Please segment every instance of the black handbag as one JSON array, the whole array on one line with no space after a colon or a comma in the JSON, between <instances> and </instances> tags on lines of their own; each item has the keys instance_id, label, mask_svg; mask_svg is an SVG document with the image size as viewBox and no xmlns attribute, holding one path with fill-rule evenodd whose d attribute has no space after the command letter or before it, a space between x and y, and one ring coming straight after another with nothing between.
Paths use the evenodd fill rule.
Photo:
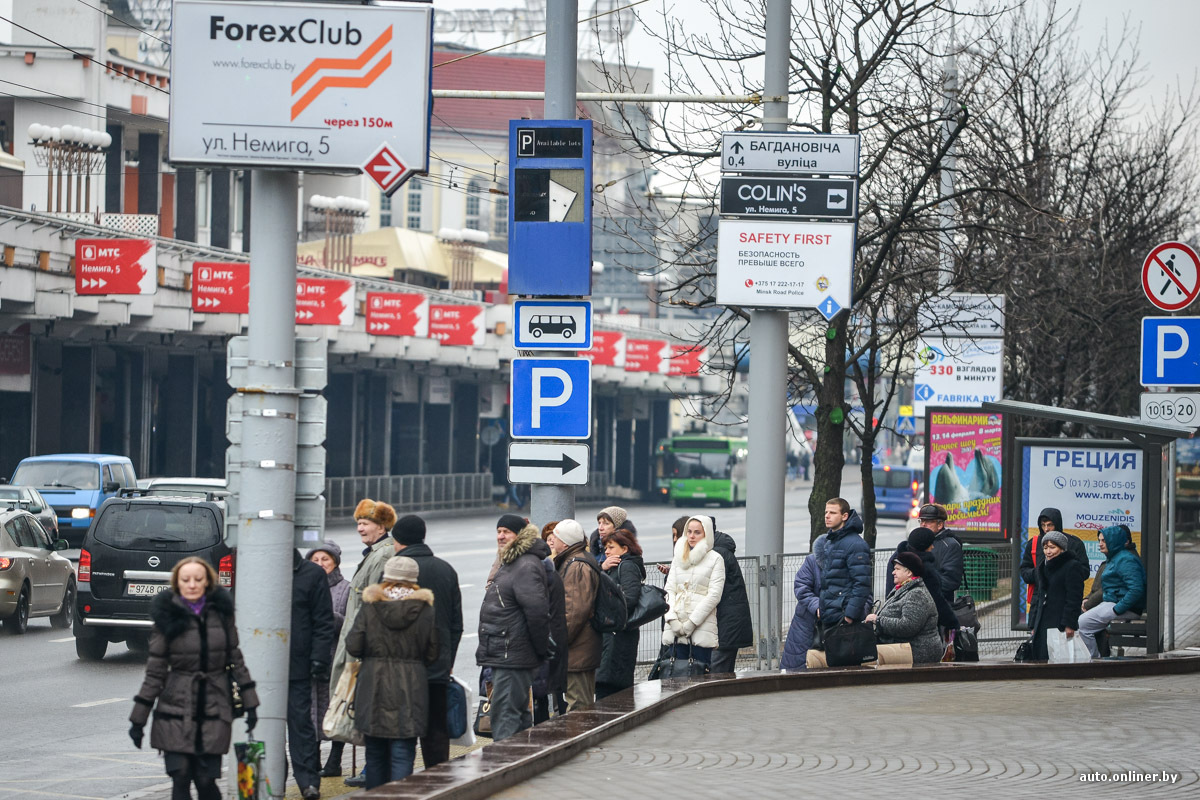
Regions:
<instances>
[{"instance_id":1,"label":"black handbag","mask_svg":"<svg viewBox=\"0 0 1200 800\"><path fill-rule=\"evenodd\" d=\"M878 659L876 636L873 625L863 622L848 623L843 620L831 628L824 630L823 637L827 664L831 667L858 666Z\"/></svg>"},{"instance_id":2,"label":"black handbag","mask_svg":"<svg viewBox=\"0 0 1200 800\"><path fill-rule=\"evenodd\" d=\"M974 632L966 627L959 627L953 634L954 661L959 662L979 662L978 640Z\"/></svg>"},{"instance_id":3,"label":"black handbag","mask_svg":"<svg viewBox=\"0 0 1200 800\"><path fill-rule=\"evenodd\" d=\"M232 639L229 627L225 619L222 619L222 626L225 632L227 645L226 650L227 661L225 670L229 685L230 701L233 719L244 717L245 707L241 692L240 687L234 675L234 665L231 660L232 656L228 646Z\"/></svg>"},{"instance_id":4,"label":"black handbag","mask_svg":"<svg viewBox=\"0 0 1200 800\"><path fill-rule=\"evenodd\" d=\"M447 707L447 730L450 738L455 739L465 735L467 728L468 714L466 689L456 680L452 678L448 682L446 691Z\"/></svg>"},{"instance_id":5,"label":"black handbag","mask_svg":"<svg viewBox=\"0 0 1200 800\"><path fill-rule=\"evenodd\" d=\"M665 616L669 608L666 591L656 586L643 583L637 603L629 613L625 630L634 630L642 625Z\"/></svg>"},{"instance_id":6,"label":"black handbag","mask_svg":"<svg viewBox=\"0 0 1200 800\"><path fill-rule=\"evenodd\" d=\"M955 597L951 604L951 608L957 618L960 629L967 628L976 634L981 629L973 597L970 593L970 589L964 571L963 585L968 593Z\"/></svg>"},{"instance_id":7,"label":"black handbag","mask_svg":"<svg viewBox=\"0 0 1200 800\"><path fill-rule=\"evenodd\" d=\"M1032 638L1019 645L1013 658L1013 662L1025 662L1033 660L1033 644Z\"/></svg>"},{"instance_id":8,"label":"black handbag","mask_svg":"<svg viewBox=\"0 0 1200 800\"><path fill-rule=\"evenodd\" d=\"M710 666L694 659L692 646L689 642L688 651L688 657L686 661L679 659L674 655L676 649L670 645L670 659L661 667L659 679L685 678L702 676L709 674Z\"/></svg>"}]
</instances>

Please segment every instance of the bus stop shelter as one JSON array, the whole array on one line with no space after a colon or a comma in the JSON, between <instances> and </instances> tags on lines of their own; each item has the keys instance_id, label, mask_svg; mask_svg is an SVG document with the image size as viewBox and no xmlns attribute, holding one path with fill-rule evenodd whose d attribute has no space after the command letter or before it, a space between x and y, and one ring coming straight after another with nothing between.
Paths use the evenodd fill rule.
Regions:
<instances>
[{"instance_id":1,"label":"bus stop shelter","mask_svg":"<svg viewBox=\"0 0 1200 800\"><path fill-rule=\"evenodd\" d=\"M982 412L1004 414L1003 455L1004 487L1014 487L1017 491L1004 491L1002 515L1014 541L1014 555L1019 559L1022 528L1018 475L1020 448L1029 445L1049 446L1086 445L1123 440L1143 453L1141 487L1143 530L1141 554L1147 575L1146 619L1147 655L1163 652L1165 611L1163 602L1173 595L1174 524L1169 513L1164 514L1164 505L1174 506L1164 498L1167 450L1175 440L1190 438L1196 433L1195 429L1179 425L1143 422L1136 419L1010 400L982 403ZM1108 440L1017 438L1010 420L1016 417L1029 417L1082 425L1113 436ZM1014 584L1014 623L1016 619L1017 598Z\"/></svg>"}]
</instances>

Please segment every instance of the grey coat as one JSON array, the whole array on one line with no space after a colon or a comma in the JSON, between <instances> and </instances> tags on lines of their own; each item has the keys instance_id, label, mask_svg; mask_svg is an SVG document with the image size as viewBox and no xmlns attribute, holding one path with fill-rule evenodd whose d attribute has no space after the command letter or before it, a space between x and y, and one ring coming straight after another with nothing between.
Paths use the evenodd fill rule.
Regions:
<instances>
[{"instance_id":1,"label":"grey coat","mask_svg":"<svg viewBox=\"0 0 1200 800\"><path fill-rule=\"evenodd\" d=\"M343 623L333 661L330 684L331 693L336 691L337 683L347 661L353 658L346 653L346 639L362 603L362 593L367 587L382 581L384 566L387 560L395 554L393 539L386 535L371 546L363 561L359 564L349 585Z\"/></svg>"},{"instance_id":2,"label":"grey coat","mask_svg":"<svg viewBox=\"0 0 1200 800\"><path fill-rule=\"evenodd\" d=\"M912 649L914 664L940 662L946 649L937 630L937 608L928 590L920 578L916 578L898 589L886 599L877 613L876 630L881 643L909 643Z\"/></svg>"}]
</instances>

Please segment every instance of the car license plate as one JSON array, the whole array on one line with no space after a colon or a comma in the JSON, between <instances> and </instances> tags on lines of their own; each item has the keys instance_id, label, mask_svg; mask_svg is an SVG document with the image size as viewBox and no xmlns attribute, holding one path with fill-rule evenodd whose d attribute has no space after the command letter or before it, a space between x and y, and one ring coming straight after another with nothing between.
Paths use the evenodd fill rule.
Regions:
<instances>
[{"instance_id":1,"label":"car license plate","mask_svg":"<svg viewBox=\"0 0 1200 800\"><path fill-rule=\"evenodd\" d=\"M129 583L127 586L127 596L151 596L156 595L161 591L167 587L167 584L161 583Z\"/></svg>"}]
</instances>

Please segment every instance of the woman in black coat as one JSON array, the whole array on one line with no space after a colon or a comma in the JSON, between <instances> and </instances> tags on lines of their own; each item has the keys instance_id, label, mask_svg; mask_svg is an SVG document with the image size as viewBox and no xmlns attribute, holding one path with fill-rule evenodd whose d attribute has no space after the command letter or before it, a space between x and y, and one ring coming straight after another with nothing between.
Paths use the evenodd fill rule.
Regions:
<instances>
[{"instance_id":1,"label":"woman in black coat","mask_svg":"<svg viewBox=\"0 0 1200 800\"><path fill-rule=\"evenodd\" d=\"M628 614L632 612L638 602L646 575L641 549L635 537L624 529L617 529L603 538L605 557L602 567L605 572L616 581L624 596ZM596 674L596 696L598 700L633 686L639 639L639 628L635 628L613 633L602 634L602 647L601 662Z\"/></svg>"},{"instance_id":2,"label":"woman in black coat","mask_svg":"<svg viewBox=\"0 0 1200 800\"><path fill-rule=\"evenodd\" d=\"M1057 531L1050 531L1042 534L1039 540L1045 556L1036 566L1038 592L1034 600L1041 600L1035 611L1033 630L1033 661L1049 661L1046 637L1049 628L1064 631L1069 639L1076 634L1083 596L1084 578L1076 558L1068 549L1067 535Z\"/></svg>"},{"instance_id":3,"label":"woman in black coat","mask_svg":"<svg viewBox=\"0 0 1200 800\"><path fill-rule=\"evenodd\" d=\"M232 596L217 585L217 575L212 565L199 557L187 557L177 563L171 573L170 588L156 596L151 607L152 627L145 679L135 699L129 734L136 747L142 748L144 727L153 709L150 746L163 752L166 770L173 782L171 800L190 800L190 786L194 783L200 800L221 800L216 781L221 776L221 758L230 748L233 716L230 675L237 681L246 713L247 730L256 727L258 699L238 644Z\"/></svg>"}]
</instances>

